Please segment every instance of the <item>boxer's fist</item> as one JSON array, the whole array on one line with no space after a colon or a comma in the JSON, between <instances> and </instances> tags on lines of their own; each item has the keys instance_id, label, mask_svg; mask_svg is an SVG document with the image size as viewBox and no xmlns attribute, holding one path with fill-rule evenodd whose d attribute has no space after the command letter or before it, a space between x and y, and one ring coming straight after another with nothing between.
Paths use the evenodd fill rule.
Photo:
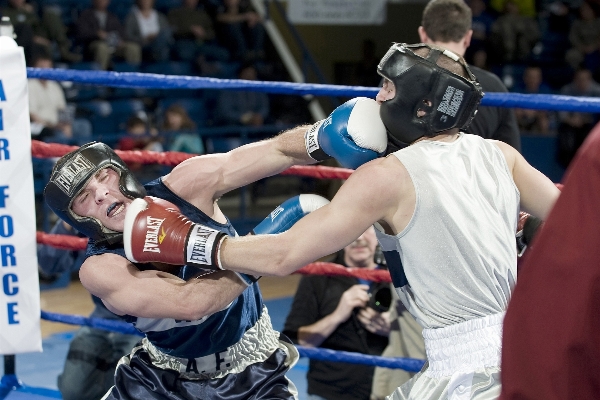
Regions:
<instances>
[{"instance_id":1,"label":"boxer's fist","mask_svg":"<svg viewBox=\"0 0 600 400\"><path fill-rule=\"evenodd\" d=\"M518 255L521 257L529 245L530 247L538 230L542 224L542 220L534 216L524 212L520 212L517 227L517 235L516 233Z\"/></svg>"},{"instance_id":2,"label":"boxer's fist","mask_svg":"<svg viewBox=\"0 0 600 400\"><path fill-rule=\"evenodd\" d=\"M180 265L188 264L197 266L207 269L218 269L217 250L225 234L201 224L194 223L184 216L176 206L165 200L148 196L141 199L136 199L129 205L125 219L123 236L126 256L131 262L157 262Z\"/></svg>"},{"instance_id":3,"label":"boxer's fist","mask_svg":"<svg viewBox=\"0 0 600 400\"><path fill-rule=\"evenodd\" d=\"M336 108L326 119L317 122L305 133L305 143L307 151L310 157L318 161L333 157L344 167L354 169L365 163L374 159L383 154L387 147L387 133L379 114L379 106L375 100L363 97L359 97L350 100Z\"/></svg>"},{"instance_id":4,"label":"boxer's fist","mask_svg":"<svg viewBox=\"0 0 600 400\"><path fill-rule=\"evenodd\" d=\"M329 203L329 200L317 195L311 194L302 194L289 199L284 202L276 208L260 223L252 230L251 234L271 234L280 233L286 231L305 215Z\"/></svg>"}]
</instances>

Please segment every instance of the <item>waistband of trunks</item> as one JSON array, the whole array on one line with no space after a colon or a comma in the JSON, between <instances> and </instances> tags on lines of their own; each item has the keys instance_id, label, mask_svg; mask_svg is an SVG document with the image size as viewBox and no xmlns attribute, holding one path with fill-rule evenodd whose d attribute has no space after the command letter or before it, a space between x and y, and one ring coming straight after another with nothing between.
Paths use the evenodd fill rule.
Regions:
<instances>
[{"instance_id":1,"label":"waistband of trunks","mask_svg":"<svg viewBox=\"0 0 600 400\"><path fill-rule=\"evenodd\" d=\"M474 371L479 369L500 366L502 335L502 325L504 312L467 321L442 328L423 330L423 334L429 365L424 375L437 379L447 377L458 371Z\"/></svg>"},{"instance_id":2,"label":"waistband of trunks","mask_svg":"<svg viewBox=\"0 0 600 400\"><path fill-rule=\"evenodd\" d=\"M142 342L142 346L149 354L152 364L158 368L179 371L182 378L191 379L212 379L219 378L231 373L238 373L242 371L248 366L255 363L265 361L279 346L279 333L273 330L268 312L265 306L260 317L254 326L247 331L238 342L224 351L193 359L182 358L170 356L162 352L145 338Z\"/></svg>"}]
</instances>

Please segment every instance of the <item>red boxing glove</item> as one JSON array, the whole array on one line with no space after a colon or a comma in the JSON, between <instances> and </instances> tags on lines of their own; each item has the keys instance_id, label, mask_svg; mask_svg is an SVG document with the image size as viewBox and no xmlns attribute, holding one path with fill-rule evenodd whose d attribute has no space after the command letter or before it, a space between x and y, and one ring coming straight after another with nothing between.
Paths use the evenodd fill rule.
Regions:
<instances>
[{"instance_id":1,"label":"red boxing glove","mask_svg":"<svg viewBox=\"0 0 600 400\"><path fill-rule=\"evenodd\" d=\"M142 199L136 199L129 205L125 219L123 237L126 256L129 261L142 263L147 262L159 262L178 265L194 265L206 269L221 270L217 257L219 245L226 235L222 232L191 221L181 213L178 207L168 201L154 197L147 196Z\"/></svg>"}]
</instances>

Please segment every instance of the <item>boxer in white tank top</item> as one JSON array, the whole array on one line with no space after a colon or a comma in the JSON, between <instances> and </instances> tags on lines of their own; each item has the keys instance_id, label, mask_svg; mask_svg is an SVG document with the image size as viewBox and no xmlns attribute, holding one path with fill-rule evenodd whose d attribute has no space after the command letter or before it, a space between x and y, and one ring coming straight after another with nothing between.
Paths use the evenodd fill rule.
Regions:
<instances>
[{"instance_id":1,"label":"boxer in white tank top","mask_svg":"<svg viewBox=\"0 0 600 400\"><path fill-rule=\"evenodd\" d=\"M392 399L419 398L496 398L500 394L499 375L501 344L501 322L516 279L516 247L514 242L519 204L519 193L502 152L494 143L473 135L460 133L453 142L425 140L393 153L406 169L414 188L415 198L414 212L407 226L396 235L389 235L378 229L377 234L390 269L394 268L394 284L401 300L424 329L425 346L429 365L424 371L393 394Z\"/></svg>"}]
</instances>

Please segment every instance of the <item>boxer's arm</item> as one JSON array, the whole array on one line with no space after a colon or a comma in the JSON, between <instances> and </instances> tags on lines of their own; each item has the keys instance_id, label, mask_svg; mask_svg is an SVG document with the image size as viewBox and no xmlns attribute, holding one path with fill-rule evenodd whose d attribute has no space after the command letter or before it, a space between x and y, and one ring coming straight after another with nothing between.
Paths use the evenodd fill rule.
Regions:
<instances>
[{"instance_id":1,"label":"boxer's arm","mask_svg":"<svg viewBox=\"0 0 600 400\"><path fill-rule=\"evenodd\" d=\"M304 142L304 134L310 126L306 125L288 130L271 139L245 145L232 150L227 153L203 155L189 159L175 167L172 172L163 178L163 182L172 190L180 196L198 206L217 199L225 193L266 177L275 175L294 165L310 164L316 162L307 154Z\"/></svg>"},{"instance_id":2,"label":"boxer's arm","mask_svg":"<svg viewBox=\"0 0 600 400\"><path fill-rule=\"evenodd\" d=\"M200 279L192 279L185 281L172 274L156 270L140 271L126 259L118 255L107 253L88 258L81 267L79 274L83 286L92 294L102 299L107 308L118 315L128 314L148 318L171 318L183 320L196 320L222 310L243 292L247 285L241 282L234 272L219 271L204 276Z\"/></svg>"},{"instance_id":3,"label":"boxer's arm","mask_svg":"<svg viewBox=\"0 0 600 400\"><path fill-rule=\"evenodd\" d=\"M539 171L529 164L521 154L512 147L502 142L494 141L503 153L507 161L509 168L512 172L513 178L516 185L520 192L520 201L523 210L543 220L546 219L559 196L560 191L552 181Z\"/></svg>"},{"instance_id":4,"label":"boxer's arm","mask_svg":"<svg viewBox=\"0 0 600 400\"><path fill-rule=\"evenodd\" d=\"M413 183L404 168L392 167L390 163L400 163L395 159L386 158L374 160L357 169L341 187L331 202L306 216L299 221L285 233L274 235L261 235L238 238L227 238L221 246L220 257L221 264L224 269L254 274L286 276L307 264L341 249L356 239L373 223L382 220L395 230L394 216L403 209L402 203L406 196L406 188Z\"/></svg>"}]
</instances>

